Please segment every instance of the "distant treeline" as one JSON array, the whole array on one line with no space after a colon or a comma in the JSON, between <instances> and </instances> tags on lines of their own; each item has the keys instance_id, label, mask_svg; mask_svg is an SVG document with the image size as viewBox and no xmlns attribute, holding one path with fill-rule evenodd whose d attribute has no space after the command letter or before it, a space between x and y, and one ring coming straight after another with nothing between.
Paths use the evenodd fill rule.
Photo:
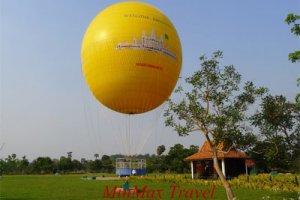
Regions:
<instances>
[{"instance_id":1,"label":"distant treeline","mask_svg":"<svg viewBox=\"0 0 300 200\"><path fill-rule=\"evenodd\" d=\"M24 156L20 158L15 154L10 154L6 159L0 159L0 174L54 174L58 173L62 174L67 173L114 173L115 169L115 162L116 158L121 158L126 156L119 154L109 156L104 154L101 158L97 152L93 155L95 159L89 160L82 157L80 161L72 158L72 152L67 152L67 156L61 156L60 159L53 159L49 157L38 157L31 162ZM157 154L149 155L151 154L137 155L132 157L147 159L147 172L163 172L186 173L190 171L189 163L185 162L184 158L197 152L199 147L192 145L188 148L186 148L180 144L176 144L170 148L168 153L164 155L162 154L166 151L164 144L157 147Z\"/></svg>"}]
</instances>

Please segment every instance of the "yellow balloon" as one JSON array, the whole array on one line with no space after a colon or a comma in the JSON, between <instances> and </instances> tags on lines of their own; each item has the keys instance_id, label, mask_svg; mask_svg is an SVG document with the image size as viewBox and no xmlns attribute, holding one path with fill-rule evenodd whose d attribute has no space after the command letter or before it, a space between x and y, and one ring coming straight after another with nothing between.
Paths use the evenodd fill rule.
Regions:
<instances>
[{"instance_id":1,"label":"yellow balloon","mask_svg":"<svg viewBox=\"0 0 300 200\"><path fill-rule=\"evenodd\" d=\"M103 104L107 107L118 112L129 114L136 114L149 111L161 105L171 94L177 82L181 68L182 61L181 46L179 38L175 28L171 22L161 11L150 5L139 2L121 2L113 5L105 9L96 16L88 27L83 39L81 53L83 73L89 87L95 97Z\"/></svg>"}]
</instances>

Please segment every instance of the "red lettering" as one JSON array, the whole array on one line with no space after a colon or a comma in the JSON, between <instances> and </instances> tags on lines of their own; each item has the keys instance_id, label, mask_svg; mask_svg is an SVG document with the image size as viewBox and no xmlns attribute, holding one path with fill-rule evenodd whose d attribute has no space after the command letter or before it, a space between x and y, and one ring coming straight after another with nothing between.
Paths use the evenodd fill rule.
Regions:
<instances>
[{"instance_id":1,"label":"red lettering","mask_svg":"<svg viewBox=\"0 0 300 200\"><path fill-rule=\"evenodd\" d=\"M185 195L185 199L192 198L193 198L193 196L194 190L192 189L190 189L186 191Z\"/></svg>"},{"instance_id":2,"label":"red lettering","mask_svg":"<svg viewBox=\"0 0 300 200\"><path fill-rule=\"evenodd\" d=\"M109 187L107 186L106 185L105 190L102 195L103 198L110 198L111 193L113 195L112 198L114 198L116 191L117 186L116 186L110 191L109 192Z\"/></svg>"},{"instance_id":3,"label":"red lettering","mask_svg":"<svg viewBox=\"0 0 300 200\"><path fill-rule=\"evenodd\" d=\"M179 198L181 198L182 194L186 191L184 190L180 190L178 197Z\"/></svg>"},{"instance_id":4,"label":"red lettering","mask_svg":"<svg viewBox=\"0 0 300 200\"><path fill-rule=\"evenodd\" d=\"M169 187L173 190L172 191L170 195L170 198L173 199L175 194L176 189L181 187L179 186L171 186Z\"/></svg>"},{"instance_id":5,"label":"red lettering","mask_svg":"<svg viewBox=\"0 0 300 200\"><path fill-rule=\"evenodd\" d=\"M140 196L139 194L139 198L144 198L144 195L146 191L147 187L148 186L144 186L142 190L142 192Z\"/></svg>"},{"instance_id":6,"label":"red lettering","mask_svg":"<svg viewBox=\"0 0 300 200\"><path fill-rule=\"evenodd\" d=\"M161 193L162 192L165 190L161 189L159 190L157 190L157 194L158 194L157 198L162 198Z\"/></svg>"},{"instance_id":7,"label":"red lettering","mask_svg":"<svg viewBox=\"0 0 300 200\"><path fill-rule=\"evenodd\" d=\"M118 196L116 197L120 198L121 197L121 193L123 190L120 186L118 190L117 189L115 190L114 191L112 198L115 198L116 191Z\"/></svg>"},{"instance_id":8,"label":"red lettering","mask_svg":"<svg viewBox=\"0 0 300 200\"><path fill-rule=\"evenodd\" d=\"M131 190L123 190L123 193L122 198L130 198ZM126 197L126 195L127 195L127 196Z\"/></svg>"},{"instance_id":9,"label":"red lettering","mask_svg":"<svg viewBox=\"0 0 300 200\"><path fill-rule=\"evenodd\" d=\"M149 64L143 63L136 63L136 66L142 67L146 67L158 70L162 70L163 68L161 66L157 66Z\"/></svg>"},{"instance_id":10,"label":"red lettering","mask_svg":"<svg viewBox=\"0 0 300 200\"><path fill-rule=\"evenodd\" d=\"M210 193L210 190L208 189L206 190L204 190L202 194L202 197L205 199L207 199L207 196L206 195Z\"/></svg>"},{"instance_id":11,"label":"red lettering","mask_svg":"<svg viewBox=\"0 0 300 200\"><path fill-rule=\"evenodd\" d=\"M148 200L150 198L155 198L154 192L156 191L154 190L150 190L147 192L147 196ZM151 194L151 195L150 196L150 194Z\"/></svg>"},{"instance_id":12,"label":"red lettering","mask_svg":"<svg viewBox=\"0 0 300 200\"><path fill-rule=\"evenodd\" d=\"M214 194L216 187L216 185L213 185L212 187L211 198L213 199L214 198Z\"/></svg>"},{"instance_id":13,"label":"red lettering","mask_svg":"<svg viewBox=\"0 0 300 200\"><path fill-rule=\"evenodd\" d=\"M136 186L135 185L134 190L132 194L131 198L138 198L138 187Z\"/></svg>"},{"instance_id":14,"label":"red lettering","mask_svg":"<svg viewBox=\"0 0 300 200\"><path fill-rule=\"evenodd\" d=\"M196 198L199 198L202 193L202 190L197 191L199 190L195 190L196 196Z\"/></svg>"}]
</instances>

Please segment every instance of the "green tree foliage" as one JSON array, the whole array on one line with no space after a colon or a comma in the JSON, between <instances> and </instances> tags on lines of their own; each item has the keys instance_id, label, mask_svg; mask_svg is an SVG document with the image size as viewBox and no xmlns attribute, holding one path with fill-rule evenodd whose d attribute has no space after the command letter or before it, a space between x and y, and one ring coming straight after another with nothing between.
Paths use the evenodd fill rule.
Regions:
<instances>
[{"instance_id":1,"label":"green tree foliage","mask_svg":"<svg viewBox=\"0 0 300 200\"><path fill-rule=\"evenodd\" d=\"M147 158L147 163L146 161L147 166L146 166L148 174L149 173L162 173L166 171L167 169L165 161L164 163L164 158L165 156L163 155L159 156L152 154L154 155L152 155Z\"/></svg>"},{"instance_id":2,"label":"green tree foliage","mask_svg":"<svg viewBox=\"0 0 300 200\"><path fill-rule=\"evenodd\" d=\"M291 29L290 29L293 34L297 36L299 36L300 34L300 26L299 22L300 18L300 15L298 15L290 13L286 18L285 21L288 25L292 25ZM290 53L288 57L290 61L294 63L299 61L300 59L300 52L298 49L297 51Z\"/></svg>"},{"instance_id":3,"label":"green tree foliage","mask_svg":"<svg viewBox=\"0 0 300 200\"><path fill-rule=\"evenodd\" d=\"M8 155L8 157L4 159L0 159L0 175L4 174L2 173L9 174L24 174L28 173L29 163L29 162L26 157L27 156L23 156L21 160L17 158L17 155L15 154L10 154L12 155Z\"/></svg>"},{"instance_id":4,"label":"green tree foliage","mask_svg":"<svg viewBox=\"0 0 300 200\"><path fill-rule=\"evenodd\" d=\"M8 155L8 156L5 160L5 166L3 166L4 169L7 174L13 174L18 172L18 166L17 168L18 159L16 158L16 154L11 154L13 155Z\"/></svg>"},{"instance_id":5,"label":"green tree foliage","mask_svg":"<svg viewBox=\"0 0 300 200\"><path fill-rule=\"evenodd\" d=\"M107 155L103 155L101 159L104 171L105 172L109 173L113 172L114 168L113 163L109 156Z\"/></svg>"},{"instance_id":6,"label":"green tree foliage","mask_svg":"<svg viewBox=\"0 0 300 200\"><path fill-rule=\"evenodd\" d=\"M165 146L163 145L161 145L157 147L157 151L156 151L158 156L162 155L165 151Z\"/></svg>"},{"instance_id":7,"label":"green tree foliage","mask_svg":"<svg viewBox=\"0 0 300 200\"><path fill-rule=\"evenodd\" d=\"M184 157L185 158L197 152L198 150L198 148L194 146L190 146L190 148L188 149L184 148L184 146L180 144L176 144L172 147L171 147L168 153L165 157L163 161L166 164L167 168L168 171L178 173L186 173L190 171L190 168L189 163L184 161Z\"/></svg>"},{"instance_id":8,"label":"green tree foliage","mask_svg":"<svg viewBox=\"0 0 300 200\"><path fill-rule=\"evenodd\" d=\"M38 157L37 159L33 160L29 167L30 172L32 173L36 173L47 174L52 173L53 169L53 161L48 157Z\"/></svg>"},{"instance_id":9,"label":"green tree foliage","mask_svg":"<svg viewBox=\"0 0 300 200\"><path fill-rule=\"evenodd\" d=\"M192 87L190 91L185 92L185 98L179 102L169 101L168 107L164 114L166 118L166 125L173 127L176 132L181 136L185 136L194 131L202 132L211 147L213 155L214 166L227 192L228 199L233 199L234 195L229 185L221 171L217 158L218 149L216 148L221 142L229 149L233 147L237 149L245 149L251 145L255 138L246 122L247 118L246 114L250 105L254 104L256 98L261 96L266 92L266 88L256 88L252 82L241 83L241 76L232 65L226 66L223 68L219 68L219 59L222 58L222 51L213 52L211 60L204 56L200 56L201 68L185 81ZM176 92L182 92L182 88L178 88Z\"/></svg>"},{"instance_id":10,"label":"green tree foliage","mask_svg":"<svg viewBox=\"0 0 300 200\"><path fill-rule=\"evenodd\" d=\"M83 164L79 161L75 159L73 160L72 161L73 171L78 172L83 170L84 168Z\"/></svg>"},{"instance_id":11,"label":"green tree foliage","mask_svg":"<svg viewBox=\"0 0 300 200\"><path fill-rule=\"evenodd\" d=\"M5 173L6 169L5 171L6 163L3 159L0 159L0 176L4 175L2 174Z\"/></svg>"},{"instance_id":12,"label":"green tree foliage","mask_svg":"<svg viewBox=\"0 0 300 200\"><path fill-rule=\"evenodd\" d=\"M183 159L199 151L199 147L192 144L189 148L185 148L183 145L179 144L175 144L174 146L170 148L168 153L165 155L153 155L147 158L147 172L151 173L154 172L165 173L163 172L174 173L186 173L190 172L190 165ZM159 149L159 145L157 149Z\"/></svg>"},{"instance_id":13,"label":"green tree foliage","mask_svg":"<svg viewBox=\"0 0 300 200\"><path fill-rule=\"evenodd\" d=\"M298 108L300 108L300 93L298 93L295 98L296 103ZM300 87L300 78L298 78L297 81L297 86Z\"/></svg>"},{"instance_id":14,"label":"green tree foliage","mask_svg":"<svg viewBox=\"0 0 300 200\"><path fill-rule=\"evenodd\" d=\"M12 154L4 159L0 159L0 175L5 174L39 174L72 173L114 173L115 167L114 165L116 158L121 158L126 156L119 154L109 156L104 154L101 159L98 159L99 155L95 156L94 153L95 160L88 160L82 157L80 161L72 158L71 154L67 154L67 157L61 155L60 159L52 159L48 157L39 157L31 162L29 162L25 155L19 160L16 154ZM177 144L170 148L169 152L164 155L151 155L147 154L141 155L136 155L132 157L142 159L147 159L147 169L148 173L155 172L165 173L166 172L181 173L185 173L190 171L190 167L187 162L184 161L184 158L188 156L197 152L199 148L198 146L192 145L188 148L184 148L181 144ZM165 150L165 145L160 145L157 149L161 148Z\"/></svg>"},{"instance_id":15,"label":"green tree foliage","mask_svg":"<svg viewBox=\"0 0 300 200\"><path fill-rule=\"evenodd\" d=\"M18 164L18 171L22 173L23 174L27 173L29 165L29 162L27 158L25 157L27 156L23 156L22 158L23 159L19 161Z\"/></svg>"},{"instance_id":16,"label":"green tree foliage","mask_svg":"<svg viewBox=\"0 0 300 200\"><path fill-rule=\"evenodd\" d=\"M66 157L65 156L61 156L59 162L58 168L59 172L63 173L65 172L69 172L73 170L73 168L72 161L70 156Z\"/></svg>"},{"instance_id":17,"label":"green tree foliage","mask_svg":"<svg viewBox=\"0 0 300 200\"><path fill-rule=\"evenodd\" d=\"M91 161L90 164L90 170L93 172L103 172L108 170L103 170L103 165L101 160L94 160L96 161Z\"/></svg>"},{"instance_id":18,"label":"green tree foliage","mask_svg":"<svg viewBox=\"0 0 300 200\"><path fill-rule=\"evenodd\" d=\"M257 145L253 150L253 155L256 160L259 167L269 171L274 169L284 171L288 171L292 170L295 171L300 169L299 157L300 155L300 108L294 103L288 102L283 95L275 96L267 95L269 96L264 97L261 104L261 109L252 118L252 122L260 131L260 141L258 141Z\"/></svg>"},{"instance_id":19,"label":"green tree foliage","mask_svg":"<svg viewBox=\"0 0 300 200\"><path fill-rule=\"evenodd\" d=\"M300 24L298 23L300 19L300 15L298 15L290 13L286 18L285 21L288 25L292 25L291 31L294 35L299 36L300 34ZM289 60L293 63L298 62L300 61L300 51L298 50L294 52L293 52L288 55ZM300 94L299 92L296 96L296 102L298 107L300 107ZM297 81L297 85L299 88L300 84L300 78L298 78Z\"/></svg>"}]
</instances>

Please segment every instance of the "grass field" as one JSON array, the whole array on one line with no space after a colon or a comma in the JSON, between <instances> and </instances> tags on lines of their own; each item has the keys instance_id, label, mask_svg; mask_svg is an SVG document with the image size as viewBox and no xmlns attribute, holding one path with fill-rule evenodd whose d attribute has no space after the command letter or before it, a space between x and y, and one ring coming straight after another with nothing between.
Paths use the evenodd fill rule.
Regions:
<instances>
[{"instance_id":1,"label":"grass field","mask_svg":"<svg viewBox=\"0 0 300 200\"><path fill-rule=\"evenodd\" d=\"M107 181L89 180L83 180L80 178L84 175L63 175L59 176L51 175L26 175L22 176L6 176L0 177L0 200L35 200L39 199L44 200L82 200L115 199L127 199L115 197L104 198L102 196L105 192L107 186L111 192L114 186L121 186L124 182L124 180ZM226 200L226 194L222 187L217 186L212 195L212 186L207 186L184 184L169 183L138 179L129 180L130 184L130 187L136 186L140 189L147 185L147 191L145 194L144 198L129 198L131 199L190 199L184 197L184 191L180 198L178 197L180 192L178 188L176 188L173 198L171 198L172 192L172 186L177 185L186 191L189 190L189 196L192 190L193 197L192 199L213 199ZM283 200L298 199L298 195L297 192L280 192L234 188L235 195L241 200L254 200L258 199ZM193 190L197 190L200 195L198 198L195 197L196 192ZM164 190L160 192L161 196L160 198L157 190ZM203 196L200 192L200 190L205 193ZM149 193L148 198L146 194L149 190ZM152 196L152 190L154 191Z\"/></svg>"}]
</instances>

